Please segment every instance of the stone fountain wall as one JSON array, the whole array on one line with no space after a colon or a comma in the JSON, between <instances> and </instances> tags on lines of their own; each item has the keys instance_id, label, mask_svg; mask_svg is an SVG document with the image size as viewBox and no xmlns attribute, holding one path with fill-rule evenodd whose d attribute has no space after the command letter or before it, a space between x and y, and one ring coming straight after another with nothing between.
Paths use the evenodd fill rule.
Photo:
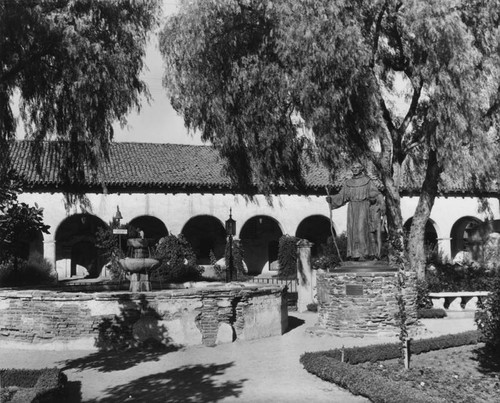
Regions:
<instances>
[{"instance_id":1,"label":"stone fountain wall","mask_svg":"<svg viewBox=\"0 0 500 403\"><path fill-rule=\"evenodd\" d=\"M341 336L396 335L399 331L397 293L397 272L376 272L340 273L318 270L317 277L318 322L314 330L318 334L323 332ZM404 296L407 318L407 323L411 325L417 323L416 312L416 290L414 285L416 280L415 273L407 272L406 277L407 286L404 291Z\"/></svg>"},{"instance_id":2,"label":"stone fountain wall","mask_svg":"<svg viewBox=\"0 0 500 403\"><path fill-rule=\"evenodd\" d=\"M135 341L156 340L166 345L183 346L203 344L209 346L237 340L249 340L282 334L286 330L288 318L286 298L286 292L283 287L275 286L231 285L214 287L148 292L137 294L121 292L80 293L39 290L20 291L0 290L0 342L5 346L32 347L38 349L94 349L102 345L103 338L109 341L108 332L125 335Z\"/></svg>"}]
</instances>

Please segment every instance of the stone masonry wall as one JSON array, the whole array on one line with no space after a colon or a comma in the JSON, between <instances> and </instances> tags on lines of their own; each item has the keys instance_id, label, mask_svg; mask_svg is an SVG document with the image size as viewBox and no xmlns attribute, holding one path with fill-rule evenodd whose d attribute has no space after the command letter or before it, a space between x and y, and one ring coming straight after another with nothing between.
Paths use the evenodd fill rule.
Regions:
<instances>
[{"instance_id":1,"label":"stone masonry wall","mask_svg":"<svg viewBox=\"0 0 500 403\"><path fill-rule=\"evenodd\" d=\"M42 290L17 291L9 290L0 290L0 343L5 344L15 344L51 349L102 348L107 343L117 340L132 342L138 342L153 339L166 345L184 346L202 344L210 346L239 339L246 340L282 334L287 327L286 293L282 287L268 286L233 285L229 287L223 286L198 289L160 291L132 294L125 292L76 293Z\"/></svg>"},{"instance_id":2,"label":"stone masonry wall","mask_svg":"<svg viewBox=\"0 0 500 403\"><path fill-rule=\"evenodd\" d=\"M318 310L319 317L317 327L340 336L391 335L399 332L397 293L397 272L361 273L338 273L319 270L317 276ZM415 277L414 273L407 273L404 294L408 324L416 323L416 303Z\"/></svg>"}]
</instances>

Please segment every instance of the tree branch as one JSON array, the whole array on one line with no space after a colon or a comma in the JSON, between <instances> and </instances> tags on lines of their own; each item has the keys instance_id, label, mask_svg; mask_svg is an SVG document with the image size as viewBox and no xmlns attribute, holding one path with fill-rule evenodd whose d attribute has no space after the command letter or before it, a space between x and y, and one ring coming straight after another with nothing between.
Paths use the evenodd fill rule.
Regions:
<instances>
[{"instance_id":1,"label":"tree branch","mask_svg":"<svg viewBox=\"0 0 500 403\"><path fill-rule=\"evenodd\" d=\"M404 142L404 136L407 130L410 123L415 115L418 104L420 98L423 85L424 81L420 76L419 83L415 86L412 82L413 89L413 93L411 102L408 111L399 128L399 132L403 144Z\"/></svg>"},{"instance_id":2,"label":"tree branch","mask_svg":"<svg viewBox=\"0 0 500 403\"><path fill-rule=\"evenodd\" d=\"M373 45L372 56L370 64L370 66L372 69L375 65L375 57L378 50L378 45L380 34L382 20L385 13L388 5L387 0L382 7L377 18L376 26L374 36L374 41Z\"/></svg>"},{"instance_id":3,"label":"tree branch","mask_svg":"<svg viewBox=\"0 0 500 403\"><path fill-rule=\"evenodd\" d=\"M392 133L396 132L396 129L392 120L392 118L383 98L380 95L380 104L382 111L382 115L386 123L391 134L392 136Z\"/></svg>"}]
</instances>

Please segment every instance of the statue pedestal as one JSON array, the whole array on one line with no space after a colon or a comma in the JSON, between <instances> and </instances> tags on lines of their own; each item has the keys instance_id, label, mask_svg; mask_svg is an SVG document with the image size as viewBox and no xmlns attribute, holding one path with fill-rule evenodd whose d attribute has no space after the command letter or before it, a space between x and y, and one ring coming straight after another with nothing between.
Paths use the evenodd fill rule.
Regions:
<instances>
[{"instance_id":1,"label":"statue pedestal","mask_svg":"<svg viewBox=\"0 0 500 403\"><path fill-rule=\"evenodd\" d=\"M390 267L385 262L347 262L338 269L328 272L317 270L318 322L313 333L326 333L341 336L378 336L395 335L399 333L399 308L396 297L398 293L398 271ZM416 291L415 287L416 275L412 272L406 272L406 285L403 291L403 297L405 301L407 317L407 324L411 325L417 323L416 312Z\"/></svg>"},{"instance_id":2,"label":"statue pedestal","mask_svg":"<svg viewBox=\"0 0 500 403\"><path fill-rule=\"evenodd\" d=\"M396 272L398 269L391 267L387 262L376 260L371 261L350 261L342 262L339 268L335 269L334 272L339 273L363 273L386 272Z\"/></svg>"}]
</instances>

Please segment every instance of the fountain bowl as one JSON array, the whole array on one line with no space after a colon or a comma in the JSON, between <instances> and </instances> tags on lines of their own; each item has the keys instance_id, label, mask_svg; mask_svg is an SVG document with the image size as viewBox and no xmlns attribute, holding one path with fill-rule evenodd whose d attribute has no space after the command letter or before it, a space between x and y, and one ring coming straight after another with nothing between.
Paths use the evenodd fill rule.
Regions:
<instances>
[{"instance_id":1,"label":"fountain bowl","mask_svg":"<svg viewBox=\"0 0 500 403\"><path fill-rule=\"evenodd\" d=\"M150 258L129 258L119 259L119 263L124 271L131 273L146 273L154 268L160 263L159 260Z\"/></svg>"}]
</instances>

